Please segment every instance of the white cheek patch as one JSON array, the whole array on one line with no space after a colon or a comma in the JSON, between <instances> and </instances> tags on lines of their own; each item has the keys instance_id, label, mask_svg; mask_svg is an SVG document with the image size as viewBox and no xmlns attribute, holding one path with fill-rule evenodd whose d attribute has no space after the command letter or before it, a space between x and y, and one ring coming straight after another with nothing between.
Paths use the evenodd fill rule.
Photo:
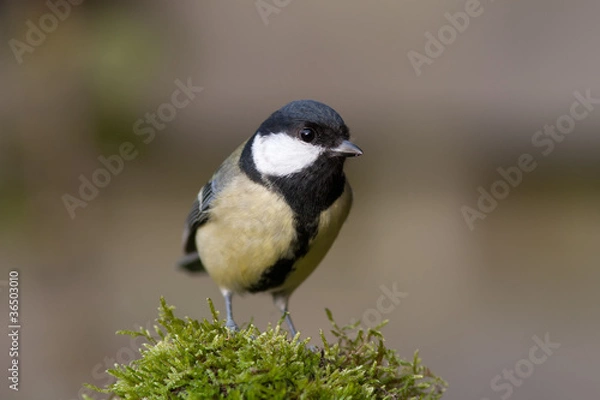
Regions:
<instances>
[{"instance_id":1,"label":"white cheek patch","mask_svg":"<svg viewBox=\"0 0 600 400\"><path fill-rule=\"evenodd\" d=\"M262 174L276 176L284 176L299 172L314 163L317 159L325 150L324 148L306 143L292 137L284 133L277 133L263 136L259 135L255 136L252 146L253 159L257 169Z\"/></svg>"}]
</instances>

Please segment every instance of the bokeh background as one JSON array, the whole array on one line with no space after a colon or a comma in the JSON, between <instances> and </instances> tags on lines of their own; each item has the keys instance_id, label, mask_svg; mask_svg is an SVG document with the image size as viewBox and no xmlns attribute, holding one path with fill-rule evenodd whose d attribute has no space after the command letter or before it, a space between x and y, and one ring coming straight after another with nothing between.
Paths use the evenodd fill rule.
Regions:
<instances>
[{"instance_id":1,"label":"bokeh background","mask_svg":"<svg viewBox=\"0 0 600 400\"><path fill-rule=\"evenodd\" d=\"M207 296L223 309L220 293L208 277L192 277L175 270L183 224L195 195L221 161L273 111L293 99L313 98L331 105L344 117L365 156L347 162L347 173L355 190L355 207L336 244L322 265L292 297L291 310L304 337L328 328L324 307L329 307L340 324L375 312L383 285L409 294L391 311L379 314L390 321L384 331L389 345L408 358L418 348L425 364L450 383L446 399L574 399L598 397L599 346L600 144L600 104L546 157L531 142L536 132L569 112L576 90L600 99L599 2L593 1L532 0L527 2L481 1L482 15L471 19L468 27L417 75L407 55L411 49L425 55L426 31L434 34L449 21L443 15L465 10L465 1L264 1L276 9L263 19L254 1L82 1L28 52L16 57L9 40L26 41L28 32L50 10L44 1L0 2L0 281L14 268L21 272L21 391L9 392L5 377L0 389L1 399L78 399L83 381L103 386L109 379L101 372L116 361L129 361L137 345L114 331L152 325L160 295L177 307L178 316L208 317ZM484 220L478 219L470 230L460 208L476 206L479 186L487 190L500 178L496 168L515 166L521 154L531 154L538 165ZM131 142L139 153L72 219L63 204L62 195L78 196L80 174L88 178L101 166L98 157L115 155L122 143ZM136 121L170 100L178 79L205 89L148 143L133 132ZM529 356L534 336L546 336L561 346L513 390L492 390L491 380ZM254 321L261 328L280 319L268 296L249 296L234 302L238 322ZM7 334L1 335L0 365L8 367ZM2 303L7 301L6 286L0 288Z\"/></svg>"}]
</instances>

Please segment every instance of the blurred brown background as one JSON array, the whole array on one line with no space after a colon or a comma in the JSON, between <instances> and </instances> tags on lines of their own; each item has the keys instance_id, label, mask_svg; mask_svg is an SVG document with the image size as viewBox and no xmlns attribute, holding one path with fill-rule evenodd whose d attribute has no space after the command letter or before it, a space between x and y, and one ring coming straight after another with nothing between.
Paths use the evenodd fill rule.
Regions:
<instances>
[{"instance_id":1,"label":"blurred brown background","mask_svg":"<svg viewBox=\"0 0 600 400\"><path fill-rule=\"evenodd\" d=\"M302 335L314 337L329 326L323 308L330 308L340 323L375 313L382 286L408 293L392 310L378 316L391 320L384 331L389 345L408 358L417 347L427 366L450 382L446 399L576 399L598 397L600 192L600 104L583 118L547 156L531 142L536 132L569 112L576 91L600 99L600 53L598 49L600 4L596 1L483 1L465 29L417 75L407 55L411 49L425 55L426 36L449 24L445 13L465 12L468 1L266 1L272 14L261 16L254 1L87 1L57 10L64 20L43 17L52 11L44 1L0 2L0 281L14 268L21 271L21 391L9 391L5 376L0 392L1 399L77 399L83 382L103 385L109 380L100 372L116 361L128 361L137 345L114 331L152 323L161 294L180 314L200 319L209 315L205 299L211 296L222 311L222 298L209 277L194 277L175 271L183 222L196 193L220 162L273 111L292 99L314 98L339 110L366 155L349 161L346 170L355 190L355 207L341 235L320 269L292 296L291 309ZM477 207L479 186L487 190L501 178L496 169L513 167L522 154L531 154L538 165L488 216L469 229L460 207ZM124 142L132 143L138 153L85 208L76 208L73 220L63 204L62 195L78 196L80 174L88 178L102 165L97 157L115 155ZM170 101L178 80L205 88L146 144L134 131L135 122ZM280 317L267 296L250 296L234 301L238 322L254 321L261 329ZM539 366L527 361L535 337L547 335L561 346ZM29 32L42 18L48 31L43 39ZM495 378L516 365L524 379ZM8 367L7 336L2 334L0 362ZM27 48L27 36L38 44Z\"/></svg>"}]
</instances>

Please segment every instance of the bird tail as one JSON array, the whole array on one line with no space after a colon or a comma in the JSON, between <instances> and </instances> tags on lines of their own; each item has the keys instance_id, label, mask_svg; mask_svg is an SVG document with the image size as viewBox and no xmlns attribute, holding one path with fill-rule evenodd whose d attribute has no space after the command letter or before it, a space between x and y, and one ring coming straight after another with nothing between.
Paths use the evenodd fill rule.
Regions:
<instances>
[{"instance_id":1,"label":"bird tail","mask_svg":"<svg viewBox=\"0 0 600 400\"><path fill-rule=\"evenodd\" d=\"M207 272L199 257L197 253L193 252L195 253L190 253L183 256L177 263L177 267L193 273L202 272Z\"/></svg>"}]
</instances>

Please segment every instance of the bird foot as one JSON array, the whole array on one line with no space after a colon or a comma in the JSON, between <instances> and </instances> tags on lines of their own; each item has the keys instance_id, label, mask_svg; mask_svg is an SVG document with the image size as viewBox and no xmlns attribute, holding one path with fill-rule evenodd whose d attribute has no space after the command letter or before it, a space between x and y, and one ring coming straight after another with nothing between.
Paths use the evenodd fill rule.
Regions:
<instances>
[{"instance_id":1,"label":"bird foot","mask_svg":"<svg viewBox=\"0 0 600 400\"><path fill-rule=\"evenodd\" d=\"M226 327L230 330L234 332L238 332L239 330L239 328L236 323L232 320L227 320L226 323Z\"/></svg>"}]
</instances>

